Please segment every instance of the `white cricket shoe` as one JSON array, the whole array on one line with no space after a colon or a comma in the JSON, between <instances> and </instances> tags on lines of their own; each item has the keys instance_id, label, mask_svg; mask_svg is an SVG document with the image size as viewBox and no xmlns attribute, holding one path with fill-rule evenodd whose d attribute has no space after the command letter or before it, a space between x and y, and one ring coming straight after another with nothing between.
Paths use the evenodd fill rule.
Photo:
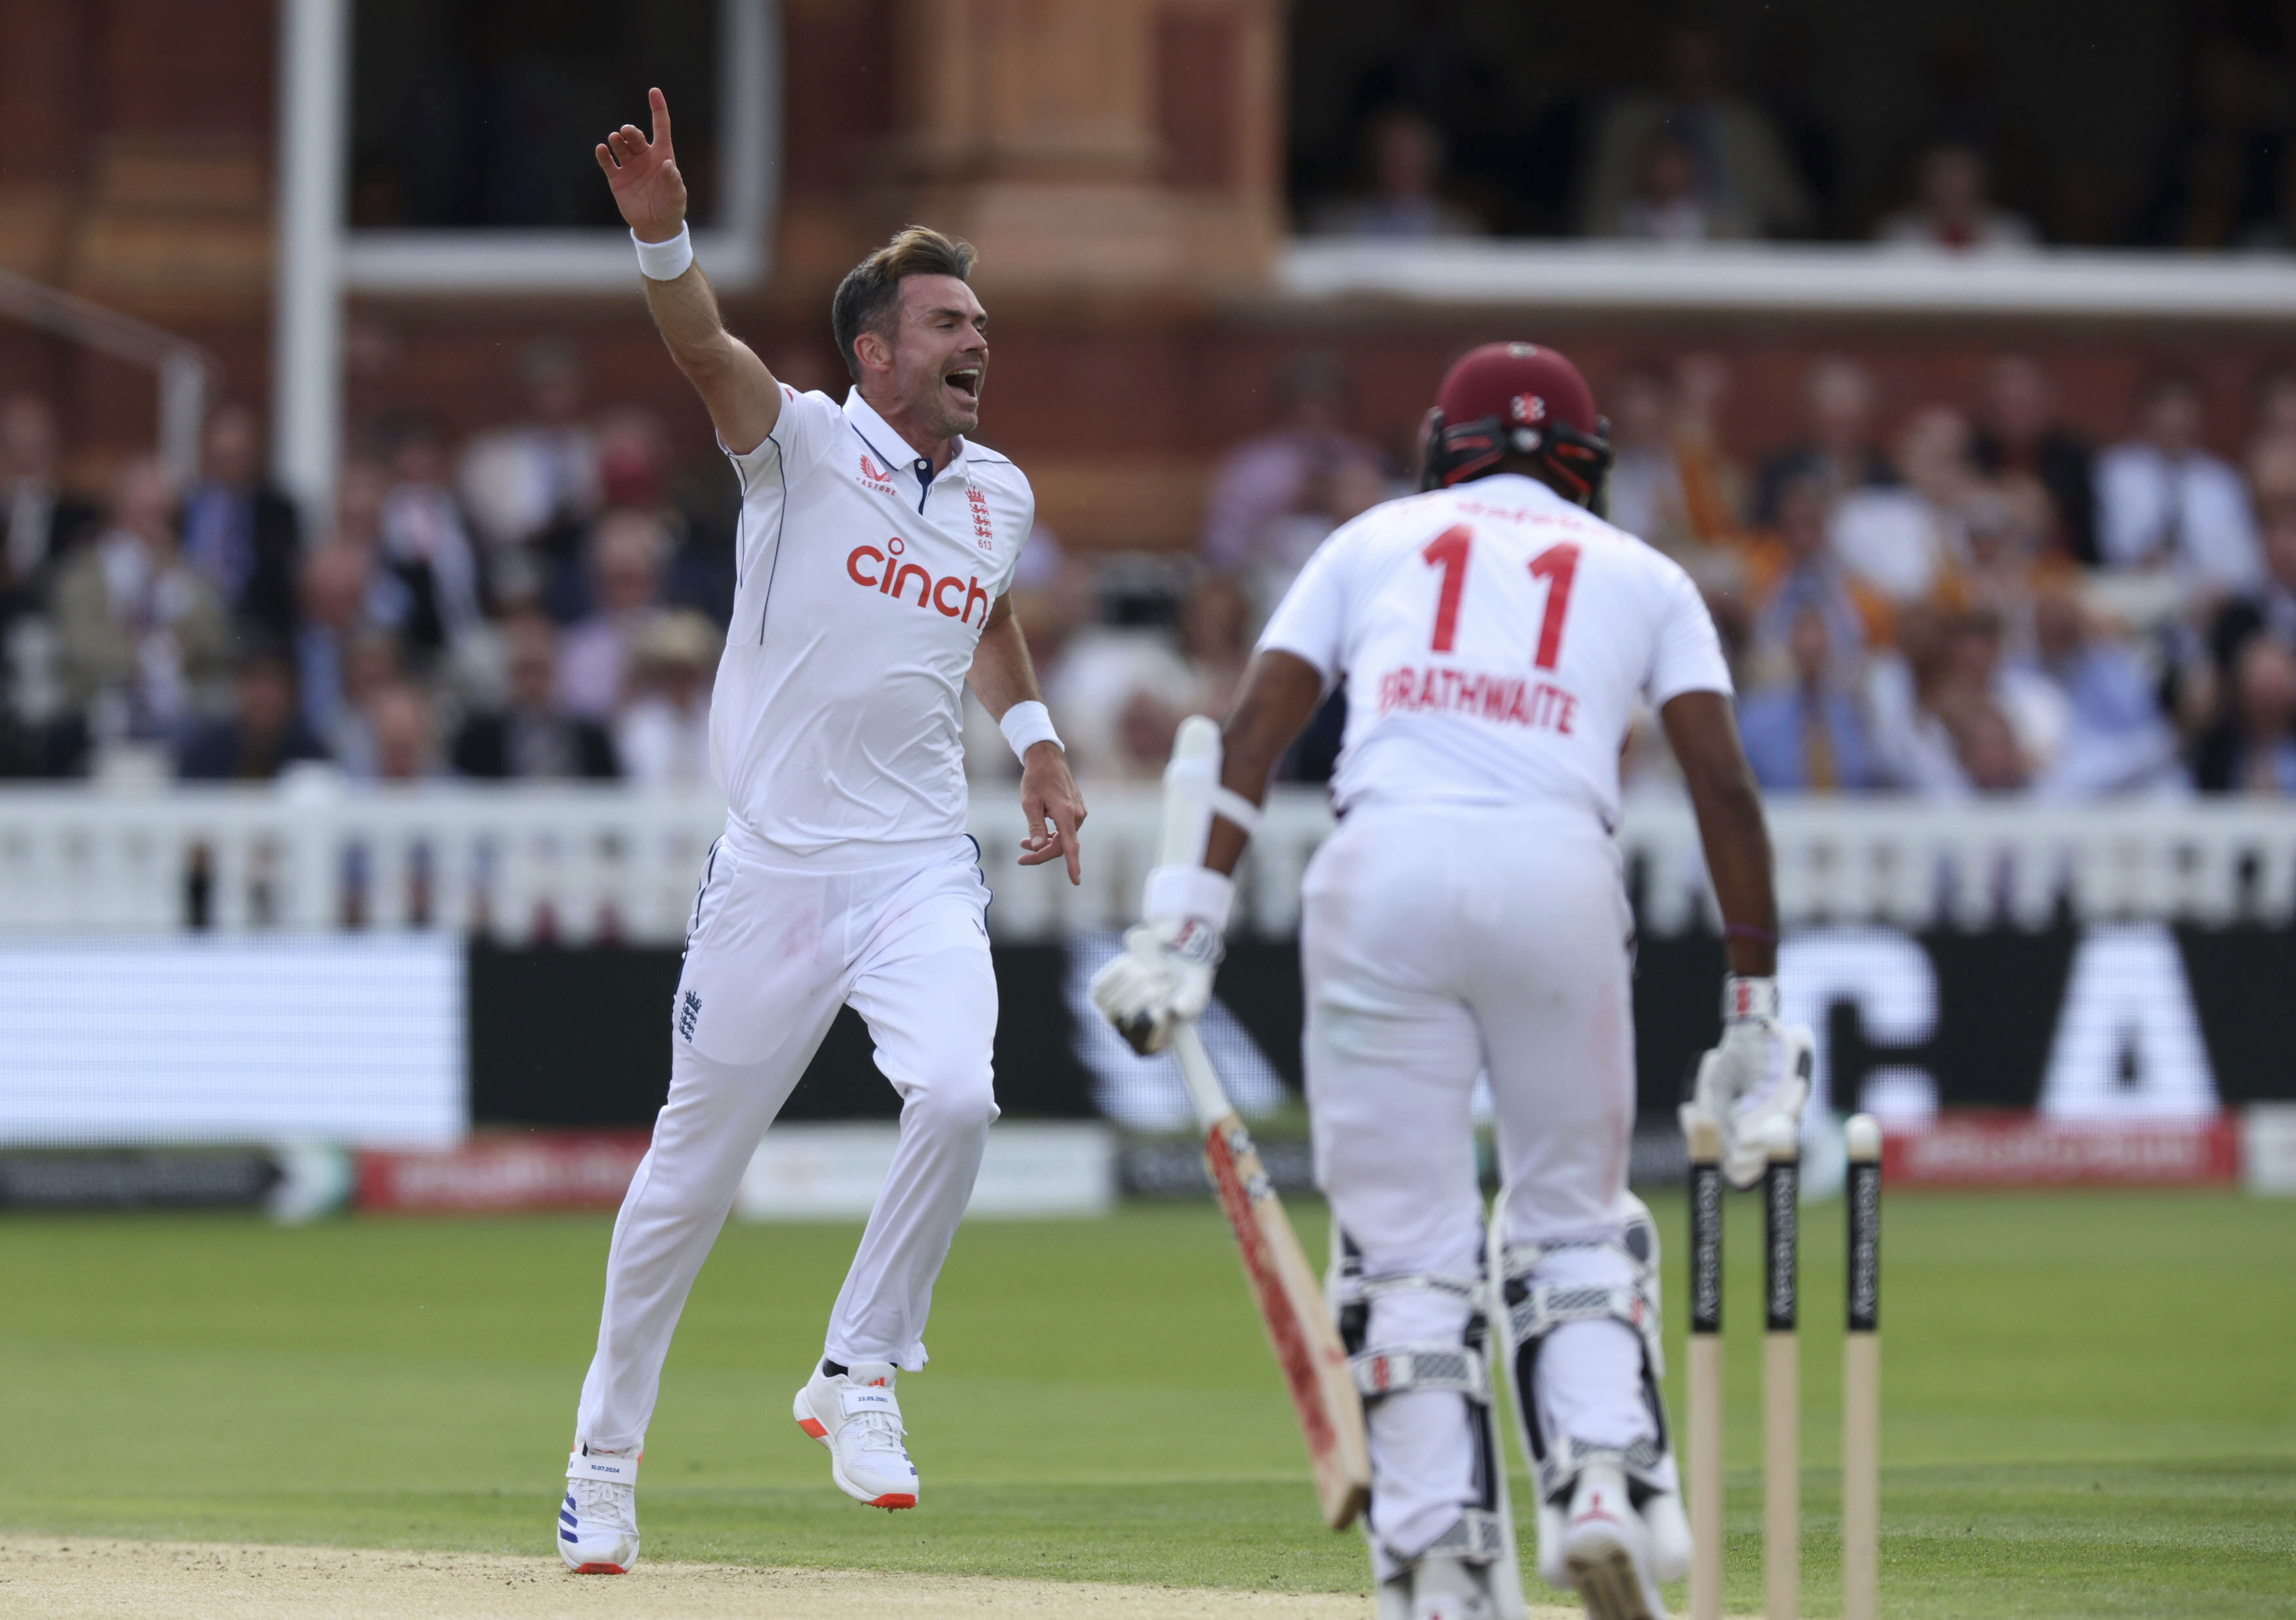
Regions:
<instances>
[{"instance_id":1,"label":"white cricket shoe","mask_svg":"<svg viewBox=\"0 0 2296 1620\"><path fill-rule=\"evenodd\" d=\"M841 1491L866 1505L894 1510L916 1506L919 1485L916 1471L901 1441L905 1432L894 1391L897 1368L888 1363L859 1363L833 1377L817 1368L793 1400L793 1417L801 1429L831 1451L832 1480Z\"/></svg>"},{"instance_id":2,"label":"white cricket shoe","mask_svg":"<svg viewBox=\"0 0 2296 1620\"><path fill-rule=\"evenodd\" d=\"M1562 1540L1563 1559L1570 1583L1579 1595L1592 1620L1667 1620L1666 1611L1651 1568L1648 1531L1631 1502L1622 1472L1615 1467L1592 1463L1582 1469L1572 1493Z\"/></svg>"},{"instance_id":3,"label":"white cricket shoe","mask_svg":"<svg viewBox=\"0 0 2296 1620\"><path fill-rule=\"evenodd\" d=\"M636 1560L640 1545L635 1503L635 1485L642 1453L589 1452L578 1448L568 1459L568 1487L558 1515L558 1545L563 1563L576 1574L626 1574Z\"/></svg>"},{"instance_id":4,"label":"white cricket shoe","mask_svg":"<svg viewBox=\"0 0 2296 1620\"><path fill-rule=\"evenodd\" d=\"M1422 1558L1412 1572L1410 1620L1496 1620L1496 1611L1490 1592L1489 1566L1472 1565L1455 1558L1431 1555Z\"/></svg>"}]
</instances>

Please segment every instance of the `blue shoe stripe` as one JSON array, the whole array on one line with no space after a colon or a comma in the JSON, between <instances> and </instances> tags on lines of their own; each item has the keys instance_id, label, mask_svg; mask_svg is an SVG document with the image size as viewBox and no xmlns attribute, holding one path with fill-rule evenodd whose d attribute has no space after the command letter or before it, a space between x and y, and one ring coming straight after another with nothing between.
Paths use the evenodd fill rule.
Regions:
<instances>
[{"instance_id":1,"label":"blue shoe stripe","mask_svg":"<svg viewBox=\"0 0 2296 1620\"><path fill-rule=\"evenodd\" d=\"M578 1539L572 1530L562 1529L560 1535L562 1542L576 1542Z\"/></svg>"},{"instance_id":2,"label":"blue shoe stripe","mask_svg":"<svg viewBox=\"0 0 2296 1620\"><path fill-rule=\"evenodd\" d=\"M559 1517L562 1524L570 1528L578 1527L578 1521L573 1515L562 1511Z\"/></svg>"}]
</instances>

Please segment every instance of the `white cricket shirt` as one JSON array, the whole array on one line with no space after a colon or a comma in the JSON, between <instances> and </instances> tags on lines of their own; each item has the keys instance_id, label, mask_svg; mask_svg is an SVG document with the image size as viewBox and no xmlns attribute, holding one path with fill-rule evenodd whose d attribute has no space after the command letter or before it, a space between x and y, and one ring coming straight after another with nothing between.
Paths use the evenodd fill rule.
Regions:
<instances>
[{"instance_id":1,"label":"white cricket shirt","mask_svg":"<svg viewBox=\"0 0 2296 1620\"><path fill-rule=\"evenodd\" d=\"M1332 794L1341 810L1366 802L1443 802L1581 806L1613 829L1619 818L1619 758L1639 695L1656 707L1686 690L1733 690L1710 616L1690 578L1671 560L1526 476L1504 474L1379 505L1333 532L1310 560L1271 618L1259 646L1300 656L1325 676L1348 679L1348 716Z\"/></svg>"},{"instance_id":2,"label":"white cricket shirt","mask_svg":"<svg viewBox=\"0 0 2296 1620\"><path fill-rule=\"evenodd\" d=\"M841 407L824 393L786 390L775 432L750 454L730 456L742 484L734 607L709 706L711 771L730 802L730 827L814 862L855 868L887 863L964 831L967 800L960 735L963 687L988 613L1005 589L1033 521L1033 492L1012 462L964 439L939 476L854 390Z\"/></svg>"}]
</instances>

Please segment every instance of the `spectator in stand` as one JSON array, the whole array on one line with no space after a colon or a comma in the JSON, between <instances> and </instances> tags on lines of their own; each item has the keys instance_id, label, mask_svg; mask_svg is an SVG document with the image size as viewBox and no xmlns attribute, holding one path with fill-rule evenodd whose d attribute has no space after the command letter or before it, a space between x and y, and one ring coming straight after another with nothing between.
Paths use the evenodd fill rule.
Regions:
<instances>
[{"instance_id":1,"label":"spectator in stand","mask_svg":"<svg viewBox=\"0 0 2296 1620\"><path fill-rule=\"evenodd\" d=\"M1044 589L1015 605L1030 629L1032 651L1041 639L1057 637L1054 658L1038 666L1046 700L1061 719L1070 768L1078 777L1135 775L1136 743L1168 716L1173 724L1193 710L1201 682L1168 629L1156 626L1105 622L1101 608L1101 586L1090 563L1071 555ZM1151 701L1134 707L1133 699L1144 695Z\"/></svg>"},{"instance_id":2,"label":"spectator in stand","mask_svg":"<svg viewBox=\"0 0 2296 1620\"><path fill-rule=\"evenodd\" d=\"M2243 45L2226 34L2214 33L2202 40L2193 55L2193 76L2181 127L2172 136L2138 234L2145 244L2168 248L2220 250L2275 233L2286 144L2267 111L2257 65Z\"/></svg>"},{"instance_id":3,"label":"spectator in stand","mask_svg":"<svg viewBox=\"0 0 2296 1620\"><path fill-rule=\"evenodd\" d=\"M1965 419L1947 407L1931 406L1915 412L1900 432L1898 464L1906 481L1899 486L1863 488L1849 494L1834 510L1830 542L1853 576L1890 601L1900 604L1930 597L1966 559L1966 520L1978 484L1968 454L1969 432Z\"/></svg>"},{"instance_id":4,"label":"spectator in stand","mask_svg":"<svg viewBox=\"0 0 2296 1620\"><path fill-rule=\"evenodd\" d=\"M2021 794L2030 785L2033 771L2031 761L2021 747L2013 722L1998 703L1981 693L1949 711L1945 721L1953 744L1955 761L1967 791L1988 796Z\"/></svg>"},{"instance_id":5,"label":"spectator in stand","mask_svg":"<svg viewBox=\"0 0 2296 1620\"><path fill-rule=\"evenodd\" d=\"M2069 588L2051 588L2039 596L2034 615L2038 667L2056 687L2065 701L2064 736L2037 788L2046 795L2075 798L2181 787L2184 778L2177 761L2177 736L2163 717L2152 685L2126 639L2096 623Z\"/></svg>"},{"instance_id":6,"label":"spectator in stand","mask_svg":"<svg viewBox=\"0 0 2296 1620\"><path fill-rule=\"evenodd\" d=\"M173 502L166 477L156 458L131 461L118 476L110 522L93 543L77 547L54 580L54 609L69 699L89 715L90 728L97 739L168 740L180 722L213 703L228 666L231 641L228 621L208 583L183 561L173 525Z\"/></svg>"},{"instance_id":7,"label":"spectator in stand","mask_svg":"<svg viewBox=\"0 0 2296 1620\"><path fill-rule=\"evenodd\" d=\"M2252 588L2261 574L2259 541L2247 489L2234 467L2202 448L2205 397L2201 379L2187 370L2171 367L2156 372L2141 386L2136 437L2109 448L2098 460L2095 475L2099 556L2108 567L2175 571L2204 590L2225 594Z\"/></svg>"},{"instance_id":8,"label":"spectator in stand","mask_svg":"<svg viewBox=\"0 0 2296 1620\"><path fill-rule=\"evenodd\" d=\"M54 415L45 399L22 392L0 402L0 634L21 613L44 612L54 572L73 545L96 526L97 510L63 491L58 481L60 446Z\"/></svg>"},{"instance_id":9,"label":"spectator in stand","mask_svg":"<svg viewBox=\"0 0 2296 1620\"><path fill-rule=\"evenodd\" d=\"M1866 707L1882 772L1897 785L1931 798L1952 797L1965 791L1966 784L1956 760L1953 739L1938 717L1939 709L1952 706L1948 691L1953 667L1953 624L1931 603L1909 604L1894 616L1894 645L1874 651L1864 683Z\"/></svg>"},{"instance_id":10,"label":"spectator in stand","mask_svg":"<svg viewBox=\"0 0 2296 1620\"><path fill-rule=\"evenodd\" d=\"M1317 210L1310 225L1313 234L1390 240L1423 240L1483 235L1485 226L1473 213L1443 199L1439 192L1447 156L1445 136L1433 122L1412 108L1393 105L1374 116L1365 130L1367 194Z\"/></svg>"},{"instance_id":11,"label":"spectator in stand","mask_svg":"<svg viewBox=\"0 0 2296 1620\"><path fill-rule=\"evenodd\" d=\"M411 605L402 633L413 649L429 657L444 652L479 624L488 611L491 595L483 561L458 500L446 483L447 463L441 429L433 419L417 415L400 417L390 429L391 483L377 514L381 563L406 586Z\"/></svg>"},{"instance_id":12,"label":"spectator in stand","mask_svg":"<svg viewBox=\"0 0 2296 1620\"><path fill-rule=\"evenodd\" d=\"M406 683L405 659L400 642L387 632L371 629L355 631L346 643L341 662L341 701L328 728L318 733L338 763L350 777L372 777L377 771L377 740L373 725L376 698L390 688Z\"/></svg>"},{"instance_id":13,"label":"spectator in stand","mask_svg":"<svg viewBox=\"0 0 2296 1620\"><path fill-rule=\"evenodd\" d=\"M707 619L688 609L660 613L648 623L634 648L630 697L612 724L613 748L624 777L645 786L706 787L710 781L709 722L712 673L723 639Z\"/></svg>"},{"instance_id":14,"label":"spectator in stand","mask_svg":"<svg viewBox=\"0 0 2296 1620\"><path fill-rule=\"evenodd\" d=\"M1982 154L1972 146L1951 142L1931 145L1917 160L1915 205L1883 220L1876 234L1879 241L1889 246L1957 253L2029 250L2038 245L2038 235L2031 223L2021 216L1992 207L1988 193L1988 168Z\"/></svg>"},{"instance_id":15,"label":"spectator in stand","mask_svg":"<svg viewBox=\"0 0 2296 1620\"><path fill-rule=\"evenodd\" d=\"M1719 356L1698 352L1683 358L1671 376L1653 361L1629 366L1610 394L1615 458L1604 494L1609 520L1678 561L1710 591L1729 591L1739 585L1737 506L1742 491L1742 474L1717 446L1713 423L1730 381L1727 365Z\"/></svg>"},{"instance_id":16,"label":"spectator in stand","mask_svg":"<svg viewBox=\"0 0 2296 1620\"><path fill-rule=\"evenodd\" d=\"M1648 134L1634 167L1633 186L1613 218L1603 222L1599 234L1677 247L1719 240L1741 240L1754 234L1749 220L1733 199L1710 200L1699 191L1697 152L1688 139L1672 127L1663 126Z\"/></svg>"},{"instance_id":17,"label":"spectator in stand","mask_svg":"<svg viewBox=\"0 0 2296 1620\"><path fill-rule=\"evenodd\" d=\"M303 717L316 736L333 739L352 702L348 693L351 645L363 634L383 634L400 588L395 577L378 575L369 548L338 539L308 553L304 561L300 582L301 612L291 644Z\"/></svg>"},{"instance_id":18,"label":"spectator in stand","mask_svg":"<svg viewBox=\"0 0 2296 1620\"><path fill-rule=\"evenodd\" d=\"M1812 618L1825 632L1829 660L1836 681L1856 678L1868 647L1890 639L1891 613L1888 600L1850 574L1829 543L1823 488L1814 474L1788 479L1780 496L1777 524L1773 531L1757 537L1748 547L1747 572L1752 615L1749 652L1755 685L1782 678L1786 668L1800 663L1790 645L1805 617Z\"/></svg>"},{"instance_id":19,"label":"spectator in stand","mask_svg":"<svg viewBox=\"0 0 2296 1620\"><path fill-rule=\"evenodd\" d=\"M1803 388L1808 421L1804 440L1766 460L1758 472L1751 520L1759 527L1775 522L1778 493L1789 477L1815 476L1828 508L1857 489L1894 485L1897 474L1872 436L1876 392L1869 375L1852 361L1839 356L1815 360L1806 374Z\"/></svg>"},{"instance_id":20,"label":"spectator in stand","mask_svg":"<svg viewBox=\"0 0 2296 1620\"><path fill-rule=\"evenodd\" d=\"M409 784L436 779L440 776L431 704L422 688L406 681L392 681L373 691L366 705L366 719L373 743L365 774L373 781L389 784Z\"/></svg>"},{"instance_id":21,"label":"spectator in stand","mask_svg":"<svg viewBox=\"0 0 2296 1620\"><path fill-rule=\"evenodd\" d=\"M84 717L66 709L54 667L57 654L55 631L45 615L56 568L69 551L97 522L97 512L62 490L57 480L58 440L53 415L45 400L29 393L0 399L0 776L52 776L78 770L86 751Z\"/></svg>"},{"instance_id":22,"label":"spectator in stand","mask_svg":"<svg viewBox=\"0 0 2296 1620\"><path fill-rule=\"evenodd\" d=\"M262 435L255 412L243 403L229 400L209 416L202 444L202 477L184 499L180 523L184 558L206 580L228 615L275 643L291 636L295 614L297 576L302 546L299 518L295 504L267 481L261 465Z\"/></svg>"},{"instance_id":23,"label":"spectator in stand","mask_svg":"<svg viewBox=\"0 0 2296 1620\"><path fill-rule=\"evenodd\" d=\"M661 571L670 546L663 521L653 513L623 510L607 513L596 525L592 555L594 612L565 632L560 649L559 695L562 707L585 720L609 720L621 701L633 647L658 609Z\"/></svg>"},{"instance_id":24,"label":"spectator in stand","mask_svg":"<svg viewBox=\"0 0 2296 1620\"><path fill-rule=\"evenodd\" d=\"M1603 487L1608 521L1660 549L1686 524L1673 444L1671 382L1660 362L1645 360L1631 364L1614 379L1606 395L1614 460Z\"/></svg>"},{"instance_id":25,"label":"spectator in stand","mask_svg":"<svg viewBox=\"0 0 2296 1620\"><path fill-rule=\"evenodd\" d=\"M2296 653L2272 636L2253 636L2243 646L2235 662L2231 711L2202 741L2194 764L2196 784L2205 792L2286 798L2296 797Z\"/></svg>"},{"instance_id":26,"label":"spectator in stand","mask_svg":"<svg viewBox=\"0 0 2296 1620\"><path fill-rule=\"evenodd\" d=\"M1237 582L1225 575L1209 573L1198 578L1181 604L1177 629L1180 651L1195 679L1196 688L1188 711L1225 716L1240 685L1252 646L1253 612L1250 596Z\"/></svg>"},{"instance_id":27,"label":"spectator in stand","mask_svg":"<svg viewBox=\"0 0 2296 1620\"><path fill-rule=\"evenodd\" d=\"M546 339L529 343L519 358L526 399L525 419L475 436L462 455L456 484L479 534L496 552L531 549L554 561L578 557L599 499L598 446L582 417L586 381L574 349L561 340Z\"/></svg>"},{"instance_id":28,"label":"spectator in stand","mask_svg":"<svg viewBox=\"0 0 2296 1620\"><path fill-rule=\"evenodd\" d=\"M1325 534L1385 496L1378 450L1342 431L1348 410L1348 379L1336 360L1327 355L1311 353L1296 358L1276 379L1275 390L1282 412L1281 426L1232 450L1214 477L1201 551L1208 566L1243 580L1261 609L1270 608Z\"/></svg>"},{"instance_id":29,"label":"spectator in stand","mask_svg":"<svg viewBox=\"0 0 2296 1620\"><path fill-rule=\"evenodd\" d=\"M612 744L604 728L591 720L564 713L555 696L560 666L557 630L545 615L529 610L512 618L504 629L508 650L508 702L501 711L466 720L454 741L453 767L459 775L483 780L610 779L620 775Z\"/></svg>"},{"instance_id":30,"label":"spectator in stand","mask_svg":"<svg viewBox=\"0 0 2296 1620\"><path fill-rule=\"evenodd\" d=\"M2030 480L2045 489L2051 508L2046 547L2086 567L2097 563L2093 454L2087 444L2057 420L2054 391L2047 374L2031 358L2018 353L1998 356L1988 369L1980 415L1970 450L1977 468L1997 481Z\"/></svg>"},{"instance_id":31,"label":"spectator in stand","mask_svg":"<svg viewBox=\"0 0 2296 1620\"><path fill-rule=\"evenodd\" d=\"M1939 595L1953 606L1990 613L2004 625L2005 644L2013 659L2030 661L2035 654L2037 604L2045 588L2060 584L2072 571L2058 553L2044 551L2041 539L2049 521L2047 497L2038 485L2023 481L2000 484L1974 483L1960 508L1963 552L1940 584Z\"/></svg>"},{"instance_id":32,"label":"spectator in stand","mask_svg":"<svg viewBox=\"0 0 2296 1620\"><path fill-rule=\"evenodd\" d=\"M1756 236L1793 235L1808 231L1814 221L1810 201L1800 177L1765 112L1728 91L1722 40L1713 29L1697 21L1676 23L1665 38L1664 86L1655 94L1630 94L1610 105L1599 119L1586 186L1582 234L1607 235L1624 217L1654 137L1663 131L1690 154L1697 201L1710 222L1732 221Z\"/></svg>"},{"instance_id":33,"label":"spectator in stand","mask_svg":"<svg viewBox=\"0 0 2296 1620\"><path fill-rule=\"evenodd\" d=\"M2283 456L2296 448L2296 366L2276 362L2259 371L2251 389L2253 424L2246 458L2252 480L2258 480L2257 468L2259 460Z\"/></svg>"},{"instance_id":34,"label":"spectator in stand","mask_svg":"<svg viewBox=\"0 0 2296 1620\"><path fill-rule=\"evenodd\" d=\"M1787 640L1792 665L1792 680L1751 693L1739 706L1738 719L1747 756L1761 785L1767 791L1820 794L1866 793L1884 785L1866 722L1855 697L1840 682L1832 631L1819 608L1806 605L1793 615Z\"/></svg>"},{"instance_id":35,"label":"spectator in stand","mask_svg":"<svg viewBox=\"0 0 2296 1620\"><path fill-rule=\"evenodd\" d=\"M1972 690L1982 690L2008 720L2031 777L2054 767L2062 752L2071 720L2068 692L2027 660L2013 660L2008 656L2007 627L1998 613L1982 607L1965 610L1956 619L1952 647L1956 669Z\"/></svg>"},{"instance_id":36,"label":"spectator in stand","mask_svg":"<svg viewBox=\"0 0 2296 1620\"><path fill-rule=\"evenodd\" d=\"M294 666L286 654L276 646L258 639L242 651L234 673L234 709L228 718L208 720L192 729L177 752L176 774L187 780L234 781L270 781L291 763L328 761L329 752L299 710Z\"/></svg>"},{"instance_id":37,"label":"spectator in stand","mask_svg":"<svg viewBox=\"0 0 2296 1620\"><path fill-rule=\"evenodd\" d=\"M2296 651L2296 498L2276 500L2265 512L2262 542L2266 573L2255 590L2224 605L2211 623L2208 640L2217 666L2227 678L2232 675L2241 651L2251 636L2265 634Z\"/></svg>"}]
</instances>

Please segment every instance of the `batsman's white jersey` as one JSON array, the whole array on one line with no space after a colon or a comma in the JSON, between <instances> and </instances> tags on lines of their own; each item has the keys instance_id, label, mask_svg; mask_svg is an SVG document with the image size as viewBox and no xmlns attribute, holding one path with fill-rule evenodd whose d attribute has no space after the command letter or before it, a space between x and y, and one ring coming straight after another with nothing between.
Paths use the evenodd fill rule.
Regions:
<instances>
[{"instance_id":1,"label":"batsman's white jersey","mask_svg":"<svg viewBox=\"0 0 2296 1620\"><path fill-rule=\"evenodd\" d=\"M1030 487L1010 461L964 441L938 476L855 391L841 408L824 394L787 391L775 432L734 462L743 486L735 606L710 705L711 764L731 807L697 895L671 1018L670 1093L615 1224L597 1350L583 1388L577 1438L593 1449L619 1451L642 1443L673 1328L760 1138L802 1074L840 1006L852 1005L869 1026L879 1067L903 1098L900 1144L833 1311L824 1349L833 1361L921 1367L931 1288L973 1186L994 1106L990 1056L998 1000L982 916L989 898L965 824L967 798L960 739L962 691L982 629L1034 521Z\"/></svg>"},{"instance_id":2,"label":"batsman's white jersey","mask_svg":"<svg viewBox=\"0 0 2296 1620\"><path fill-rule=\"evenodd\" d=\"M1488 1072L1495 1101L1505 1198L1497 1218L1510 1245L1615 1240L1623 1229L1626 1164L1634 1113L1630 914L1611 832L1619 814L1618 759L1638 696L1658 706L1685 691L1731 689L1716 632L1693 583L1673 562L1529 479L1505 474L1379 506L1335 532L1306 566L1260 640L1347 681L1349 711L1333 793L1343 820L1313 860L1304 884L1305 1065L1319 1180L1372 1278L1478 1275L1483 1242L1470 1109L1478 1072ZM1426 1390L1377 1402L1371 1413L1374 1547L1398 1565L1413 1558L1476 1500L1476 1450L1464 1406L1456 1396ZM1654 1438L1634 1330L1612 1320L1559 1326L1541 1344L1537 1398L1549 1432L1622 1450ZM1465 1300L1407 1287L1376 1295L1366 1334L1372 1347L1456 1341L1468 1320ZM1541 1280L1604 1285L1628 1281L1624 1256L1601 1246L1567 1248L1542 1261Z\"/></svg>"},{"instance_id":3,"label":"batsman's white jersey","mask_svg":"<svg viewBox=\"0 0 2296 1620\"><path fill-rule=\"evenodd\" d=\"M1584 809L1611 828L1619 816L1619 756L1638 696L1657 707L1685 690L1731 690L1715 629L1693 582L1672 561L1527 477L1495 475L1456 489L1384 503L1335 531L1310 560L1269 621L1259 646L1291 653L1349 684L1349 715L1333 795L1341 812L1372 802L1431 802Z\"/></svg>"}]
</instances>

